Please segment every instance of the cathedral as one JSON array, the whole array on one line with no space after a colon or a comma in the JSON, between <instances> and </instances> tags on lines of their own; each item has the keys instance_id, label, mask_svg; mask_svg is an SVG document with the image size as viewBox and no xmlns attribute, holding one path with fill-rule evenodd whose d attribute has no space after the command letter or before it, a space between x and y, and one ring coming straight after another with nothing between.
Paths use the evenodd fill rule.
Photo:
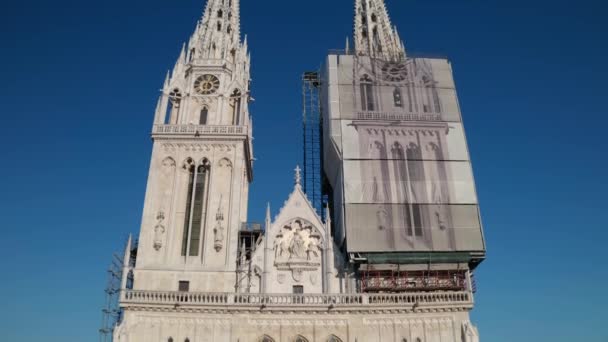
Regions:
<instances>
[{"instance_id":1,"label":"cathedral","mask_svg":"<svg viewBox=\"0 0 608 342\"><path fill-rule=\"evenodd\" d=\"M474 269L485 259L485 247L473 175L449 60L408 55L396 27L392 27L384 0L355 0L353 45L327 55L318 76L322 149L320 160L324 199L322 209L316 207L303 187L303 171L295 167L293 189L274 216L269 205L263 226L247 222L249 184L253 181L253 127L248 105L251 100L250 59L247 41L241 39L239 0L207 0L204 13L165 81L155 111L152 132L153 146L139 238L130 240L125 251L120 288L120 316L113 329L113 342L479 342L478 332L468 316L474 305Z\"/></svg>"}]
</instances>

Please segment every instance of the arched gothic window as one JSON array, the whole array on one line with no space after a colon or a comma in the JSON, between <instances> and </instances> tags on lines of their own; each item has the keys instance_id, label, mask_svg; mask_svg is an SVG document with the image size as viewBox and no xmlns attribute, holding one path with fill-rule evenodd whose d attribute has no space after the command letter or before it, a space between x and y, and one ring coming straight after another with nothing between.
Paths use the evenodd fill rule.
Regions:
<instances>
[{"instance_id":1,"label":"arched gothic window","mask_svg":"<svg viewBox=\"0 0 608 342\"><path fill-rule=\"evenodd\" d=\"M241 92L237 89L236 88L230 97L230 106L232 114L232 124L235 125L240 125L241 99Z\"/></svg>"},{"instance_id":2,"label":"arched gothic window","mask_svg":"<svg viewBox=\"0 0 608 342\"><path fill-rule=\"evenodd\" d=\"M417 338L416 341L417 342L422 342L421 338Z\"/></svg>"},{"instance_id":3,"label":"arched gothic window","mask_svg":"<svg viewBox=\"0 0 608 342\"><path fill-rule=\"evenodd\" d=\"M308 340L302 336L301 335L297 335L294 341L295 342L308 342Z\"/></svg>"},{"instance_id":4,"label":"arched gothic window","mask_svg":"<svg viewBox=\"0 0 608 342\"><path fill-rule=\"evenodd\" d=\"M174 342L173 338L171 337L169 337L168 340L168 342Z\"/></svg>"},{"instance_id":5,"label":"arched gothic window","mask_svg":"<svg viewBox=\"0 0 608 342\"><path fill-rule=\"evenodd\" d=\"M269 336L267 335L262 336L259 340L259 342L275 342L274 339L273 339Z\"/></svg>"},{"instance_id":6,"label":"arched gothic window","mask_svg":"<svg viewBox=\"0 0 608 342\"><path fill-rule=\"evenodd\" d=\"M190 342L189 338L187 338L183 341L186 342Z\"/></svg>"},{"instance_id":7,"label":"arched gothic window","mask_svg":"<svg viewBox=\"0 0 608 342\"><path fill-rule=\"evenodd\" d=\"M441 113L440 102L438 92L436 87L432 79L425 75L422 78L424 88L424 92L423 97L424 97L423 106L423 111L426 113L430 112L435 113Z\"/></svg>"},{"instance_id":8,"label":"arched gothic window","mask_svg":"<svg viewBox=\"0 0 608 342\"><path fill-rule=\"evenodd\" d=\"M218 18L222 18L223 16L223 12L220 8L220 10L218 10L217 15Z\"/></svg>"},{"instance_id":9,"label":"arched gothic window","mask_svg":"<svg viewBox=\"0 0 608 342\"><path fill-rule=\"evenodd\" d=\"M174 88L169 94L169 99L168 114L165 119L165 124L169 123L174 124L179 124L179 111L181 104L182 96L181 92L178 88Z\"/></svg>"},{"instance_id":10,"label":"arched gothic window","mask_svg":"<svg viewBox=\"0 0 608 342\"><path fill-rule=\"evenodd\" d=\"M217 31L221 31L222 27L222 26L221 22L217 22Z\"/></svg>"},{"instance_id":11,"label":"arched gothic window","mask_svg":"<svg viewBox=\"0 0 608 342\"><path fill-rule=\"evenodd\" d=\"M360 83L361 103L363 111L374 111L375 109L373 93L373 87L371 78L367 75L365 75L361 78Z\"/></svg>"},{"instance_id":12,"label":"arched gothic window","mask_svg":"<svg viewBox=\"0 0 608 342\"><path fill-rule=\"evenodd\" d=\"M394 106L397 107L403 107L402 95L401 88L399 87L395 87L394 92L393 90Z\"/></svg>"},{"instance_id":13,"label":"arched gothic window","mask_svg":"<svg viewBox=\"0 0 608 342\"><path fill-rule=\"evenodd\" d=\"M196 166L191 158L187 159L184 165L184 169L188 172L188 182L184 227L184 233L182 243L182 256L198 256L201 248L201 232L204 228L208 195L208 189L210 165L209 161L205 158L199 166Z\"/></svg>"},{"instance_id":14,"label":"arched gothic window","mask_svg":"<svg viewBox=\"0 0 608 342\"><path fill-rule=\"evenodd\" d=\"M328 338L327 342L342 342L342 340L337 337L338 336L332 335Z\"/></svg>"},{"instance_id":15,"label":"arched gothic window","mask_svg":"<svg viewBox=\"0 0 608 342\"><path fill-rule=\"evenodd\" d=\"M412 197L410 202L415 202L410 204L412 213L411 224L414 228L414 235L418 237L424 236L423 235L422 209L420 203L424 203L425 181L424 171L422 159L422 155L420 147L412 143L407 148L406 154L408 175L408 183L410 187L410 192Z\"/></svg>"},{"instance_id":16,"label":"arched gothic window","mask_svg":"<svg viewBox=\"0 0 608 342\"><path fill-rule=\"evenodd\" d=\"M203 108L200 113L199 122L200 125L206 125L208 120L208 111L207 107L203 107Z\"/></svg>"}]
</instances>

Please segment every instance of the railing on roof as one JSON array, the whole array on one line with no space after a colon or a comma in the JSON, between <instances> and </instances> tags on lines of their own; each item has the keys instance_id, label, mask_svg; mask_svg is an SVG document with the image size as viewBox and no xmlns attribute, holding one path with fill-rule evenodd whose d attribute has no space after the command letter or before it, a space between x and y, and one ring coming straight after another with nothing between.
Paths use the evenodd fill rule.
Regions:
<instances>
[{"instance_id":1,"label":"railing on roof","mask_svg":"<svg viewBox=\"0 0 608 342\"><path fill-rule=\"evenodd\" d=\"M298 307L309 308L330 306L334 308L346 307L407 306L409 305L415 307L445 305L472 306L473 302L471 293L467 291L461 291L401 293L369 293L347 294L258 294L236 293L207 293L185 292L153 291L123 290L121 304L124 306L141 304L154 305L220 306L233 307L256 307L263 306L268 308L277 307Z\"/></svg>"}]
</instances>

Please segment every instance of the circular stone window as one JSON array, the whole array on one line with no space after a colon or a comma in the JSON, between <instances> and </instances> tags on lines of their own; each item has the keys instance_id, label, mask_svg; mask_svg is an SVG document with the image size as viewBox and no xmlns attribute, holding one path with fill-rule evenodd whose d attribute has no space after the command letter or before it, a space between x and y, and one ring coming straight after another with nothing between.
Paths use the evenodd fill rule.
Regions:
<instances>
[{"instance_id":1,"label":"circular stone window","mask_svg":"<svg viewBox=\"0 0 608 342\"><path fill-rule=\"evenodd\" d=\"M218 90L220 83L219 79L213 75L208 74L199 76L196 80L194 84L195 91L200 94L207 95L215 93Z\"/></svg>"}]
</instances>

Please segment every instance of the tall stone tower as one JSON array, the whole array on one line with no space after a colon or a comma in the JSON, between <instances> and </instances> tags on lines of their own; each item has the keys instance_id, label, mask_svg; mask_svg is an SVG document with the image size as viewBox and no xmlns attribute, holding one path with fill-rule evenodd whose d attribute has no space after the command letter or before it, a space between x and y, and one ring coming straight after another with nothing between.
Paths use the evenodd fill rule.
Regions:
<instances>
[{"instance_id":1,"label":"tall stone tower","mask_svg":"<svg viewBox=\"0 0 608 342\"><path fill-rule=\"evenodd\" d=\"M204 14L189 41L182 49L173 70L166 78L155 114L152 136L153 148L140 233L136 268L134 272L136 289L169 291L187 288L191 291L225 292L234 290L238 230L247 217L248 189L252 176L251 122L248 110L250 73L247 43L240 40L239 0L208 0Z\"/></svg>"}]
</instances>

